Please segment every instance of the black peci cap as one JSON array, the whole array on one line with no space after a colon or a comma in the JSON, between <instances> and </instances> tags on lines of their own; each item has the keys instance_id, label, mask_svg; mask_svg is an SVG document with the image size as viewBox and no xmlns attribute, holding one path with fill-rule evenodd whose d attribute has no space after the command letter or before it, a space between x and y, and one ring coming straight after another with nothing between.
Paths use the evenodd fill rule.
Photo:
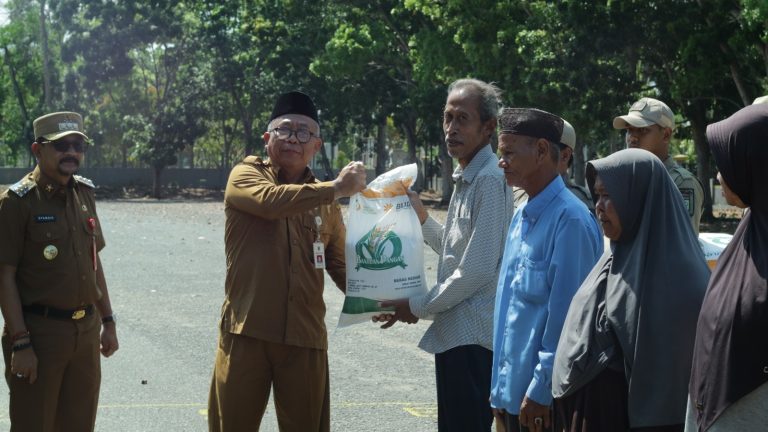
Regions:
<instances>
[{"instance_id":1,"label":"black peci cap","mask_svg":"<svg viewBox=\"0 0 768 432\"><path fill-rule=\"evenodd\" d=\"M553 114L542 110L531 108L504 108L499 117L500 133L529 136L535 138L544 138L555 143L560 143L563 132L564 124L563 119Z\"/></svg>"},{"instance_id":2,"label":"black peci cap","mask_svg":"<svg viewBox=\"0 0 768 432\"><path fill-rule=\"evenodd\" d=\"M306 116L312 119L319 124L319 119L316 106L309 96L299 91L290 91L279 96L276 102L269 121L271 121L278 117L288 114L298 114Z\"/></svg>"}]
</instances>

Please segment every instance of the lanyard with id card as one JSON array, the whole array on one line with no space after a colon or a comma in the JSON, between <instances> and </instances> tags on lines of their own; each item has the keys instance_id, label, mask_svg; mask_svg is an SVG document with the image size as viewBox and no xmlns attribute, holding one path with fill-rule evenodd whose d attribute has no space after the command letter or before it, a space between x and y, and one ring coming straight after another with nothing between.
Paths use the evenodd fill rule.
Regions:
<instances>
[{"instance_id":1,"label":"lanyard with id card","mask_svg":"<svg viewBox=\"0 0 768 432\"><path fill-rule=\"evenodd\" d=\"M313 245L313 250L314 264L316 269L325 269L325 252L324 254L325 247L324 243L320 240L320 230L322 223L322 218L318 215L315 216L315 221L317 233L317 237Z\"/></svg>"}]
</instances>

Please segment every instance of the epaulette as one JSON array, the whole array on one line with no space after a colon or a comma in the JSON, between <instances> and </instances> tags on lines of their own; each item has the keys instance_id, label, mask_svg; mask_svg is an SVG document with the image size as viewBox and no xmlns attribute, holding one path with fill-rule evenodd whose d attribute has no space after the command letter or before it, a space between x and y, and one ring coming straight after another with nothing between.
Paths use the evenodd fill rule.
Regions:
<instances>
[{"instance_id":1,"label":"epaulette","mask_svg":"<svg viewBox=\"0 0 768 432\"><path fill-rule=\"evenodd\" d=\"M77 175L72 176L74 177L75 181L86 186L90 188L95 188L95 185L90 179Z\"/></svg>"},{"instance_id":2,"label":"epaulette","mask_svg":"<svg viewBox=\"0 0 768 432\"><path fill-rule=\"evenodd\" d=\"M14 184L9 187L9 190L13 191L17 195L20 197L24 197L29 191L36 187L36 182L30 178L26 177Z\"/></svg>"}]
</instances>

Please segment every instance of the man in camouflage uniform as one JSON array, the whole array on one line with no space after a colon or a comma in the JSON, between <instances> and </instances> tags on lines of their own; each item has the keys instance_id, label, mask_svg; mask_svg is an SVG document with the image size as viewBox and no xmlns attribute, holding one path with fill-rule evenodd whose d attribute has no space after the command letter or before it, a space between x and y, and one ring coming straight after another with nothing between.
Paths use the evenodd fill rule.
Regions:
<instances>
[{"instance_id":1,"label":"man in camouflage uniform","mask_svg":"<svg viewBox=\"0 0 768 432\"><path fill-rule=\"evenodd\" d=\"M10 392L11 432L94 431L101 375L99 352L108 358L119 348L107 286L98 253L105 245L95 206L93 184L87 179L74 175L82 161L88 142L82 126L82 116L72 112L58 112L39 117L33 124L36 140L30 147L37 160L37 167L0 196L0 305L5 322L2 345L5 362L5 376Z\"/></svg>"},{"instance_id":2,"label":"man in camouflage uniform","mask_svg":"<svg viewBox=\"0 0 768 432\"><path fill-rule=\"evenodd\" d=\"M625 129L627 146L633 148L640 148L651 152L661 159L675 184L679 189L691 220L692 226L697 235L703 208L703 188L698 179L691 173L677 164L669 153L669 146L675 125L673 112L664 102L651 98L642 98L631 106L628 114L614 118L612 126L616 129Z\"/></svg>"}]
</instances>

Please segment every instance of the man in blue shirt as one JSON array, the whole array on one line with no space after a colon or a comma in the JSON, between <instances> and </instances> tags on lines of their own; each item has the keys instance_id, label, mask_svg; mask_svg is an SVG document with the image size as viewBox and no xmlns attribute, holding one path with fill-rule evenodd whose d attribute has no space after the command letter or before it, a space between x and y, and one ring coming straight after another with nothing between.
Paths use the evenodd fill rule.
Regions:
<instances>
[{"instance_id":1,"label":"man in blue shirt","mask_svg":"<svg viewBox=\"0 0 768 432\"><path fill-rule=\"evenodd\" d=\"M491 404L498 421L504 421L509 432L530 430L538 432L550 429L551 379L554 356L565 317L574 294L601 254L603 243L595 216L566 188L558 170L558 161L561 148L560 139L563 129L563 120L555 115L536 109L507 108L500 115L499 150L500 156L499 165L503 170L508 185L522 188L530 198L516 211L510 225L498 281L494 315L493 363L491 390Z\"/></svg>"}]
</instances>

